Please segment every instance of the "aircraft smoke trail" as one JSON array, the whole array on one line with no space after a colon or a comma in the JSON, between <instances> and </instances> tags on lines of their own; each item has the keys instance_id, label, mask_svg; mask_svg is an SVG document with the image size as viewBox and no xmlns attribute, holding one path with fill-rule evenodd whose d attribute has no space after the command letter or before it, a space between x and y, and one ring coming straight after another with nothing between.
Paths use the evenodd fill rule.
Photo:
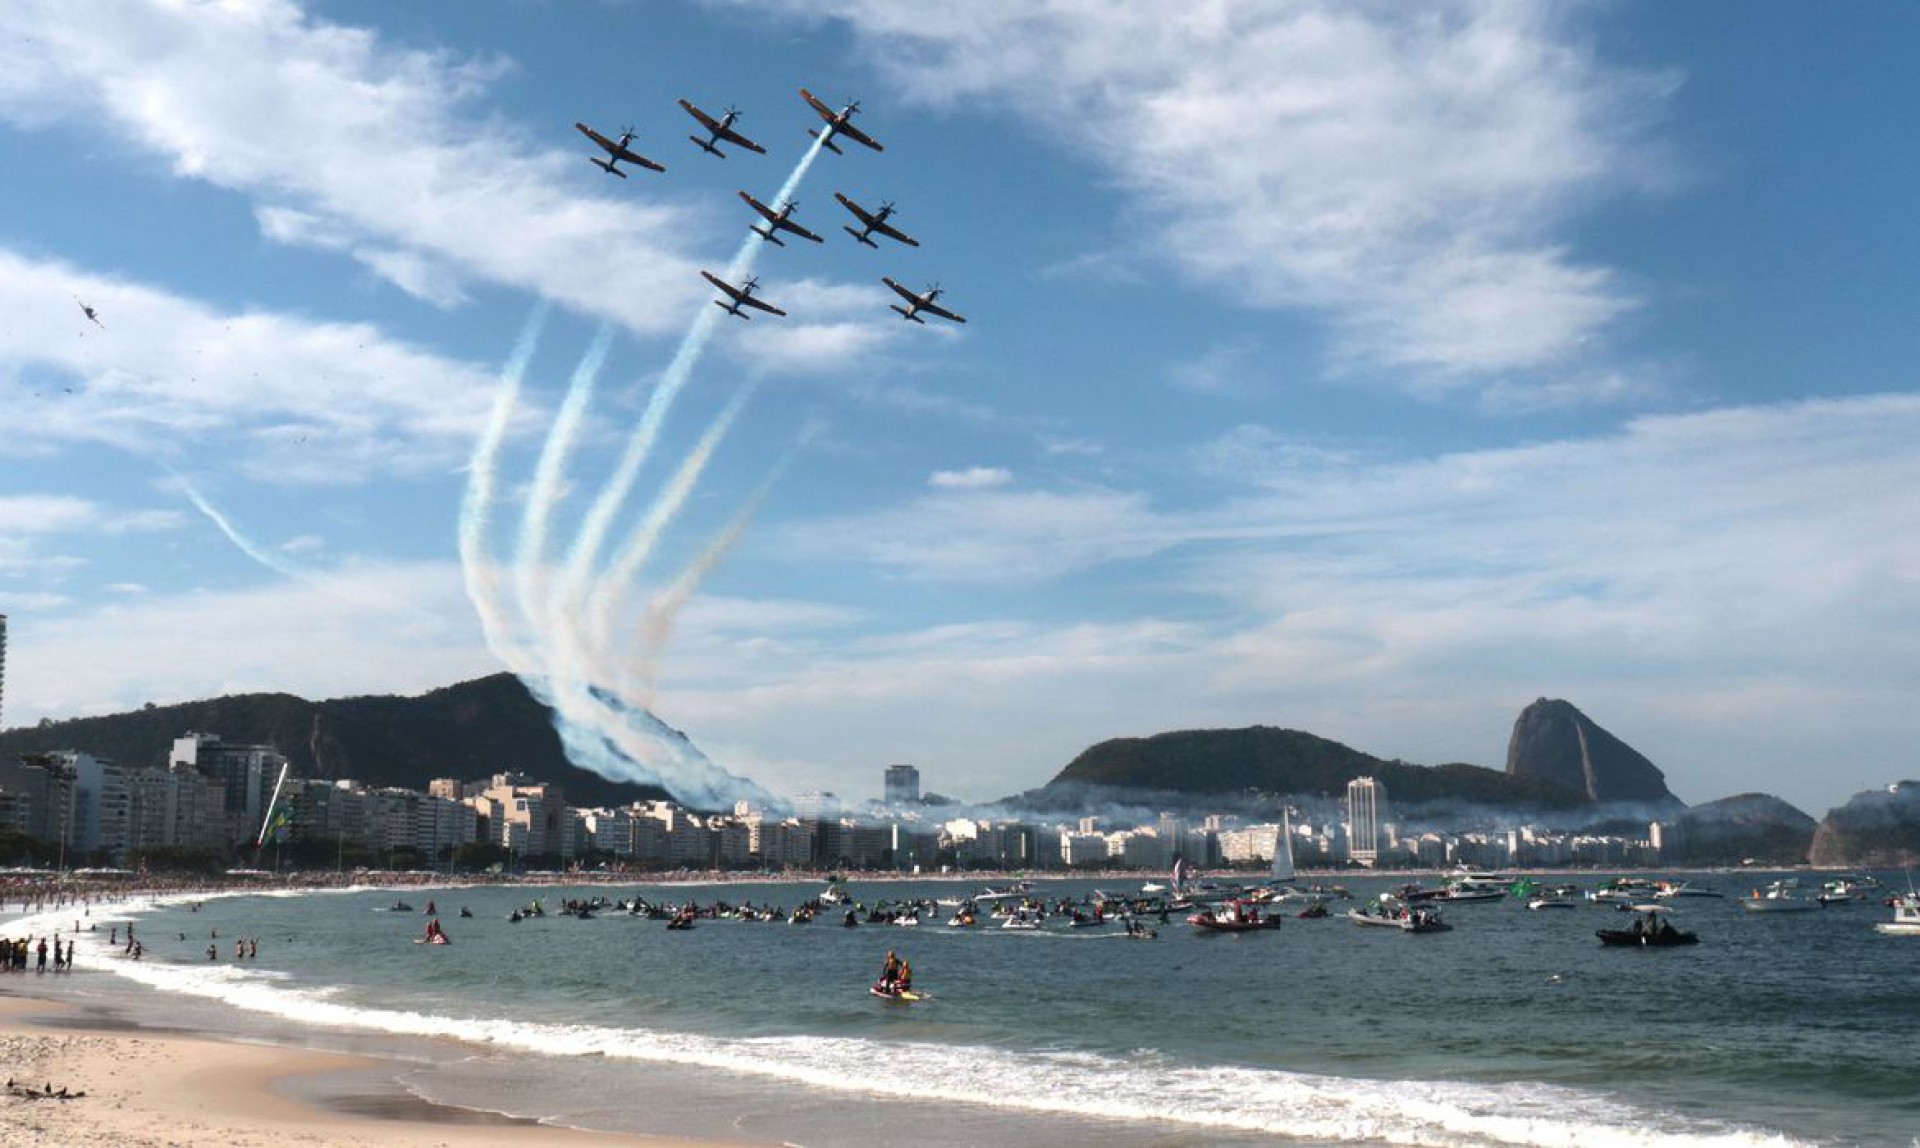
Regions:
<instances>
[{"instance_id":1,"label":"aircraft smoke trail","mask_svg":"<svg viewBox=\"0 0 1920 1148\"><path fill-rule=\"evenodd\" d=\"M657 594L648 604L640 635L639 681L635 682L623 672L621 678L623 692L630 691L650 701L655 683L653 670L658 654L663 650L681 611L710 573L731 551L793 461L812 436L810 431L801 436L778 460L732 518L672 583Z\"/></svg>"},{"instance_id":2,"label":"aircraft smoke trail","mask_svg":"<svg viewBox=\"0 0 1920 1148\"><path fill-rule=\"evenodd\" d=\"M534 308L505 365L489 422L470 459L467 484L459 516L458 543L467 595L476 609L488 647L518 674L527 665L525 650L509 640L505 612L501 607L498 573L484 550L492 512L496 471L500 448L517 402L523 378L549 311L543 302Z\"/></svg>"},{"instance_id":3,"label":"aircraft smoke trail","mask_svg":"<svg viewBox=\"0 0 1920 1148\"><path fill-rule=\"evenodd\" d=\"M462 520L462 559L468 573L469 594L481 610L490 643L533 693L554 711L556 727L571 760L610 778L667 783L681 800L714 806L743 793L765 796L753 783L727 773L651 714L609 688L621 676L609 657L610 627L590 625L589 600L615 602L686 501L703 470L752 390L746 387L720 414L644 515L639 530L613 558L611 571L600 567L610 532L627 504L677 396L686 385L718 327L719 314L702 306L652 393L614 471L591 504L555 578L546 566L552 521L563 496L561 481L592 397L593 385L611 337L606 328L582 361L543 448L514 549L514 581L521 614L538 651L525 652L506 640L496 586L491 596L483 549L500 436L517 391L519 372L511 369L496 410L496 422L477 449ZM727 267L726 277L735 282L750 273L762 245L758 235L747 235ZM744 518L710 548L693 579L682 577L688 595L744 527ZM817 137L789 174L775 202L789 200L822 148Z\"/></svg>"},{"instance_id":4,"label":"aircraft smoke trail","mask_svg":"<svg viewBox=\"0 0 1920 1148\"><path fill-rule=\"evenodd\" d=\"M515 554L515 581L522 617L537 630L546 627L551 613L537 583L547 572L548 535L553 514L562 493L562 477L592 400L596 380L611 347L614 332L611 324L603 324L577 367L536 466L534 481L522 514Z\"/></svg>"},{"instance_id":5,"label":"aircraft smoke trail","mask_svg":"<svg viewBox=\"0 0 1920 1148\"><path fill-rule=\"evenodd\" d=\"M184 474L165 462L159 463L180 486L192 504L215 525L236 548L258 564L282 576L311 585L319 585L320 579L314 573L282 559L254 543L242 534L229 519L210 503Z\"/></svg>"},{"instance_id":6,"label":"aircraft smoke trail","mask_svg":"<svg viewBox=\"0 0 1920 1148\"><path fill-rule=\"evenodd\" d=\"M714 420L648 509L647 513L609 564L592 597L592 608L588 613L591 634L607 633L610 611L632 583L668 524L677 516L691 494L715 450L756 389L752 383L742 387Z\"/></svg>"},{"instance_id":7,"label":"aircraft smoke trail","mask_svg":"<svg viewBox=\"0 0 1920 1148\"><path fill-rule=\"evenodd\" d=\"M725 313L716 308L702 308L652 393L612 477L593 504L566 562L563 584L572 603L578 604L615 519L629 498L638 475L680 390L686 385ZM730 262L724 277L734 283L750 273L764 242L750 231ZM785 180L775 199L776 205L791 198L822 149L817 137Z\"/></svg>"}]
</instances>

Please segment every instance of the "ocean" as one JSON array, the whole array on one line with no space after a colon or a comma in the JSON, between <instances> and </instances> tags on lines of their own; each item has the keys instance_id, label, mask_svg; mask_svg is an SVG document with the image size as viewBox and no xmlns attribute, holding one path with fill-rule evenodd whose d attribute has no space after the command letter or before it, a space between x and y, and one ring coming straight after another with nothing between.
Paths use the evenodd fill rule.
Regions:
<instances>
[{"instance_id":1,"label":"ocean","mask_svg":"<svg viewBox=\"0 0 1920 1148\"><path fill-rule=\"evenodd\" d=\"M684 932L610 910L586 921L556 912L567 896L794 906L823 886L776 884L497 887L258 894L56 912L0 925L0 936L84 923L77 975L35 981L114 1021L396 1054L403 1085L426 1100L583 1127L816 1145L873 1143L1202 1145L1286 1141L1315 1145L1920 1144L1920 938L1882 936L1871 927L1891 912L1874 902L1795 914L1745 914L1735 898L1760 875L1713 875L1727 899L1678 901L1675 922L1702 938L1691 948L1608 949L1593 934L1629 919L1606 905L1534 912L1517 899L1447 908L1453 931L1425 936L1355 926L1341 914L1244 935L1198 934L1176 917L1152 940L1127 939L1116 926L1018 931L939 924L842 926L834 909L808 925L709 919ZM925 1002L901 1005L867 993L888 949L911 961ZM856 899L951 898L980 888L962 881L852 883ZM1138 887L1137 882L1037 880L1035 895L1055 898ZM451 945L413 944L434 899ZM131 919L145 948L138 963L106 940ZM1348 884L1360 901L1394 882L1364 877ZM258 938L258 958L234 960L233 938ZM548 915L511 923L509 913L537 898Z\"/></svg>"}]
</instances>

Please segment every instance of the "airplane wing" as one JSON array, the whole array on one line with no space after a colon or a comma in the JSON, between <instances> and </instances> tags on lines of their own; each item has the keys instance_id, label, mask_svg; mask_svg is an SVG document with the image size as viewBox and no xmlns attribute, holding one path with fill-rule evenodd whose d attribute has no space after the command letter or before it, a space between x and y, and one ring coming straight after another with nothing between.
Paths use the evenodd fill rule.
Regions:
<instances>
[{"instance_id":1,"label":"airplane wing","mask_svg":"<svg viewBox=\"0 0 1920 1148\"><path fill-rule=\"evenodd\" d=\"M742 189L738 194L741 198L770 223L778 227L782 225L779 214L758 201Z\"/></svg>"},{"instance_id":2,"label":"airplane wing","mask_svg":"<svg viewBox=\"0 0 1920 1148\"><path fill-rule=\"evenodd\" d=\"M626 148L617 148L613 149L615 155L621 160L658 172L662 172L666 170L665 166L650 160Z\"/></svg>"},{"instance_id":3,"label":"airplane wing","mask_svg":"<svg viewBox=\"0 0 1920 1148\"><path fill-rule=\"evenodd\" d=\"M702 269L701 275L711 284L735 300L744 301L747 297L744 292L707 271Z\"/></svg>"},{"instance_id":4,"label":"airplane wing","mask_svg":"<svg viewBox=\"0 0 1920 1148\"><path fill-rule=\"evenodd\" d=\"M574 127L610 154L617 156L622 149L616 144L583 123L577 122Z\"/></svg>"},{"instance_id":5,"label":"airplane wing","mask_svg":"<svg viewBox=\"0 0 1920 1148\"><path fill-rule=\"evenodd\" d=\"M685 99L680 99L677 103L694 118L710 131L719 131L719 125L718 121Z\"/></svg>"},{"instance_id":6,"label":"airplane wing","mask_svg":"<svg viewBox=\"0 0 1920 1148\"><path fill-rule=\"evenodd\" d=\"M719 137L738 146L756 153L765 154L765 148L749 139L730 127L716 128Z\"/></svg>"},{"instance_id":7,"label":"airplane wing","mask_svg":"<svg viewBox=\"0 0 1920 1148\"><path fill-rule=\"evenodd\" d=\"M802 88L798 92L808 104L824 119L831 123L835 118L836 113L824 103L814 96L806 89Z\"/></svg>"},{"instance_id":8,"label":"airplane wing","mask_svg":"<svg viewBox=\"0 0 1920 1148\"><path fill-rule=\"evenodd\" d=\"M920 245L918 241L902 232L888 223L881 221L873 221L870 225L874 231L878 232L906 245L916 247Z\"/></svg>"},{"instance_id":9,"label":"airplane wing","mask_svg":"<svg viewBox=\"0 0 1920 1148\"><path fill-rule=\"evenodd\" d=\"M924 302L920 304L920 310L942 317L957 323L966 323L965 318L933 302Z\"/></svg>"},{"instance_id":10,"label":"airplane wing","mask_svg":"<svg viewBox=\"0 0 1920 1148\"><path fill-rule=\"evenodd\" d=\"M884 147L865 133L848 122L841 122L836 129L837 134L856 141L876 151L884 151Z\"/></svg>"},{"instance_id":11,"label":"airplane wing","mask_svg":"<svg viewBox=\"0 0 1920 1148\"><path fill-rule=\"evenodd\" d=\"M821 237L802 226L794 223L789 217L778 221L775 225L779 229L788 231L806 239L819 243L823 242Z\"/></svg>"},{"instance_id":12,"label":"airplane wing","mask_svg":"<svg viewBox=\"0 0 1920 1148\"><path fill-rule=\"evenodd\" d=\"M920 296L888 277L883 277L882 282L902 297L911 303L920 304L924 307L928 305L921 303Z\"/></svg>"},{"instance_id":13,"label":"airplane wing","mask_svg":"<svg viewBox=\"0 0 1920 1148\"><path fill-rule=\"evenodd\" d=\"M864 225L871 227L877 227L875 217L850 199L839 192L835 192L834 197Z\"/></svg>"},{"instance_id":14,"label":"airplane wing","mask_svg":"<svg viewBox=\"0 0 1920 1148\"><path fill-rule=\"evenodd\" d=\"M740 303L777 316L786 316L786 312L768 303L750 295L742 295L739 299Z\"/></svg>"}]
</instances>

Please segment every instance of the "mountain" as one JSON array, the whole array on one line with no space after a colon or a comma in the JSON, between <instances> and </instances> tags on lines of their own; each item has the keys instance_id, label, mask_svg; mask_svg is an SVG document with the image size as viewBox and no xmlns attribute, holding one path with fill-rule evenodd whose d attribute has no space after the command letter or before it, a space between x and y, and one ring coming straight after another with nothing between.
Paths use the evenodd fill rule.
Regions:
<instances>
[{"instance_id":1,"label":"mountain","mask_svg":"<svg viewBox=\"0 0 1920 1148\"><path fill-rule=\"evenodd\" d=\"M1339 796L1356 777L1371 776L1382 783L1395 806L1435 803L1563 808L1575 802L1572 793L1479 766L1458 763L1432 767L1385 760L1303 731L1256 726L1238 729L1180 731L1103 741L1082 752L1045 786L1004 801L1018 807L1043 810L1082 808L1094 804L1161 804L1171 800L1230 795L1257 802L1261 795Z\"/></svg>"},{"instance_id":2,"label":"mountain","mask_svg":"<svg viewBox=\"0 0 1920 1148\"><path fill-rule=\"evenodd\" d=\"M1880 789L1858 793L1844 805L1829 811L1813 834L1810 858L1814 865L1868 868L1910 868L1920 862L1920 781L1905 780Z\"/></svg>"},{"instance_id":3,"label":"mountain","mask_svg":"<svg viewBox=\"0 0 1920 1148\"><path fill-rule=\"evenodd\" d=\"M1573 790L1592 802L1630 802L1648 804L1681 804L1667 788L1663 774L1652 762L1588 718L1568 701L1540 698L1525 708L1516 721L1510 739L1506 771L1509 777L1531 780L1552 788Z\"/></svg>"},{"instance_id":4,"label":"mountain","mask_svg":"<svg viewBox=\"0 0 1920 1148\"><path fill-rule=\"evenodd\" d=\"M174 739L192 731L217 734L230 743L271 745L290 759L296 776L326 780L351 779L373 786L394 786L423 790L433 778L481 779L498 772L515 771L561 785L571 801L583 805L618 804L667 796L660 787L612 781L574 766L565 756L550 713L512 674L502 673L410 697L366 696L315 702L284 693L238 695L0 731L0 758L47 750L78 749L130 766L164 766Z\"/></svg>"},{"instance_id":5,"label":"mountain","mask_svg":"<svg viewBox=\"0 0 1920 1148\"><path fill-rule=\"evenodd\" d=\"M1806 861L1815 835L1816 819L1775 796L1750 792L1691 807L1671 822L1671 838L1663 843L1663 858L1675 864L1710 866L1738 865L1750 861L1763 865L1789 867Z\"/></svg>"}]
</instances>

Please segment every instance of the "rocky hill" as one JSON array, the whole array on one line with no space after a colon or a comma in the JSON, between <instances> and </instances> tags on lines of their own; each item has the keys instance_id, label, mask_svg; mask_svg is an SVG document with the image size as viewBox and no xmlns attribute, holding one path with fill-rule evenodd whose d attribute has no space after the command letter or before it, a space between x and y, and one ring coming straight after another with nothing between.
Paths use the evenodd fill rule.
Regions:
<instances>
[{"instance_id":1,"label":"rocky hill","mask_svg":"<svg viewBox=\"0 0 1920 1148\"><path fill-rule=\"evenodd\" d=\"M1552 788L1574 790L1592 802L1627 802L1680 807L1678 799L1668 790L1662 773L1652 762L1588 718L1568 701L1540 698L1525 708L1515 722L1509 745L1506 772L1509 777L1530 780Z\"/></svg>"},{"instance_id":2,"label":"rocky hill","mask_svg":"<svg viewBox=\"0 0 1920 1148\"><path fill-rule=\"evenodd\" d=\"M1811 847L1811 862L1818 866L1873 868L1911 868L1920 862L1920 782L1907 780L1879 789L1858 793L1844 805L1830 811L1814 832Z\"/></svg>"},{"instance_id":3,"label":"rocky hill","mask_svg":"<svg viewBox=\"0 0 1920 1148\"><path fill-rule=\"evenodd\" d=\"M417 697L365 696L316 702L281 693L237 695L0 732L0 756L75 748L131 766L164 765L174 739L191 731L217 734L226 742L272 745L292 761L295 775L319 779L352 779L371 785L425 789L428 781L445 776L474 781L510 769L562 785L570 800L583 804L617 804L666 796L658 787L610 781L568 762L547 710L514 676L504 673L435 690Z\"/></svg>"},{"instance_id":4,"label":"rocky hill","mask_svg":"<svg viewBox=\"0 0 1920 1148\"><path fill-rule=\"evenodd\" d=\"M1748 793L1694 806L1670 823L1670 838L1665 844L1665 858L1676 864L1704 866L1733 866L1751 862L1768 866L1789 867L1805 862L1814 839L1816 819L1780 799L1766 794Z\"/></svg>"},{"instance_id":5,"label":"rocky hill","mask_svg":"<svg viewBox=\"0 0 1920 1148\"><path fill-rule=\"evenodd\" d=\"M1383 783L1396 808L1411 804L1444 803L1502 807L1565 808L1579 800L1571 792L1475 765L1457 764L1429 767L1382 759L1303 731L1257 726L1239 729L1180 731L1100 742L1081 753L1044 787L1007 800L1008 805L1041 810L1068 810L1103 803L1154 803L1231 795L1257 804L1263 795L1337 796L1356 777L1370 776Z\"/></svg>"}]
</instances>

